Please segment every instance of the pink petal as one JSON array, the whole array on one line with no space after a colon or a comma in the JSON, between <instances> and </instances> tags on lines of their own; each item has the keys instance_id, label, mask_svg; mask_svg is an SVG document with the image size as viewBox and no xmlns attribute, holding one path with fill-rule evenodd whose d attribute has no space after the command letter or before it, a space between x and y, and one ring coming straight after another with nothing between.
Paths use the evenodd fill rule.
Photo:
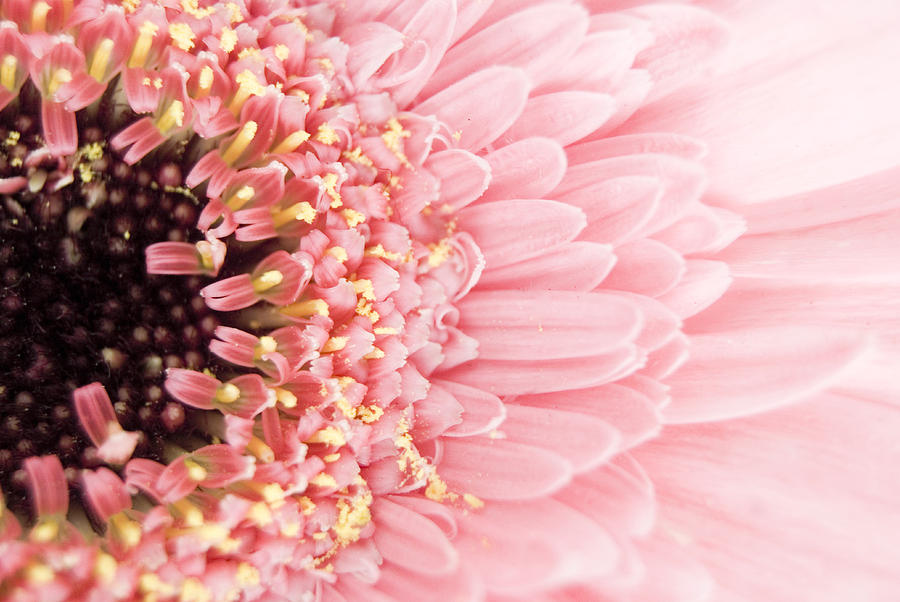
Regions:
<instances>
[{"instance_id":1,"label":"pink petal","mask_svg":"<svg viewBox=\"0 0 900 602\"><path fill-rule=\"evenodd\" d=\"M664 412L666 423L687 423L727 419L757 413L796 401L820 391L838 378L840 373L866 349L866 343L859 335L839 330L783 325L777 327L757 328L720 332L713 335L698 335L691 338L691 358L677 373L668 379L673 402Z\"/></svg>"},{"instance_id":2,"label":"pink petal","mask_svg":"<svg viewBox=\"0 0 900 602\"><path fill-rule=\"evenodd\" d=\"M512 15L473 35L466 40L455 45L448 51L424 90L423 94L432 94L457 82L480 65L506 65L524 69L531 82L539 82L552 73L556 64L565 60L579 46L587 28L586 13L579 7L556 4L550 4L527 9ZM521 40L529 40L526 45Z\"/></svg>"},{"instance_id":3,"label":"pink petal","mask_svg":"<svg viewBox=\"0 0 900 602\"><path fill-rule=\"evenodd\" d=\"M575 165L607 158L647 153L669 155L690 160L699 160L704 158L708 152L706 145L700 140L686 136L670 133L654 133L649 133L613 136L573 145L566 148L566 153L571 165Z\"/></svg>"},{"instance_id":4,"label":"pink petal","mask_svg":"<svg viewBox=\"0 0 900 602\"><path fill-rule=\"evenodd\" d=\"M600 356L551 360L512 361L506 360L481 360L463 365L441 376L453 380L467 385L478 387L498 395L518 395L548 392L588 387L620 378L640 368L645 359L636 348L630 346Z\"/></svg>"},{"instance_id":5,"label":"pink petal","mask_svg":"<svg viewBox=\"0 0 900 602\"><path fill-rule=\"evenodd\" d=\"M614 99L608 95L574 90L547 94L530 98L518 120L502 135L501 140L510 142L525 139L531 136L545 137L553 139L565 146L586 136L598 128L614 113Z\"/></svg>"},{"instance_id":6,"label":"pink petal","mask_svg":"<svg viewBox=\"0 0 900 602\"><path fill-rule=\"evenodd\" d=\"M724 262L696 259L688 259L685 263L685 272L678 284L673 289L662 295L657 299L666 305L677 315L681 318L686 318L699 313L717 301L728 289L732 282L732 278L728 264Z\"/></svg>"},{"instance_id":7,"label":"pink petal","mask_svg":"<svg viewBox=\"0 0 900 602\"><path fill-rule=\"evenodd\" d=\"M479 340L479 359L524 359L539 358L550 359L596 355L612 350L633 340L638 333L642 322L640 312L625 300L608 295L559 291L522 291L511 297L506 291L472 292L459 302L460 318L459 327L470 336Z\"/></svg>"},{"instance_id":8,"label":"pink petal","mask_svg":"<svg viewBox=\"0 0 900 602\"><path fill-rule=\"evenodd\" d=\"M450 381L432 379L432 389L438 387L451 394L462 407L461 422L450 427L443 435L447 436L466 437L474 435L485 434L497 428L505 418L506 414L505 406L499 398L478 388L470 387Z\"/></svg>"},{"instance_id":9,"label":"pink petal","mask_svg":"<svg viewBox=\"0 0 900 602\"><path fill-rule=\"evenodd\" d=\"M514 402L518 405L549 409L595 417L615 427L622 437L621 446L626 449L637 445L657 435L660 429L661 415L652 401L645 395L632 388L615 383L590 388L517 397Z\"/></svg>"},{"instance_id":10,"label":"pink petal","mask_svg":"<svg viewBox=\"0 0 900 602\"><path fill-rule=\"evenodd\" d=\"M562 245L551 251L524 261L484 271L477 285L480 290L520 290L543 289L579 291L593 290L604 280L614 266L616 259L610 246L591 242L577 241Z\"/></svg>"},{"instance_id":11,"label":"pink petal","mask_svg":"<svg viewBox=\"0 0 900 602\"><path fill-rule=\"evenodd\" d=\"M898 449L893 443L900 421L896 406L824 393L806 403L735 421L668 428L662 437L642 448L636 456L658 487L662 519L681 540L688 543L681 553L693 553L706 565L724 598L764 600L792 600L805 597L830 602L852 599L890 600L896 590L895 568L900 560L894 535L900 528L900 517L895 511L898 496L896 480L884 478L898 465Z\"/></svg>"},{"instance_id":12,"label":"pink petal","mask_svg":"<svg viewBox=\"0 0 900 602\"><path fill-rule=\"evenodd\" d=\"M494 140L513 123L524 108L530 86L527 76L521 70L509 67L495 66L478 71L443 89L415 107L416 112L423 115L435 115L449 126L451 132L456 132L461 147L470 150L480 149Z\"/></svg>"},{"instance_id":13,"label":"pink petal","mask_svg":"<svg viewBox=\"0 0 900 602\"><path fill-rule=\"evenodd\" d=\"M372 510L373 519L378 525L374 535L374 542L384 559L408 570L429 575L441 575L453 572L458 564L458 554L439 527L429 519L406 507L392 502L386 497L379 497L373 505Z\"/></svg>"},{"instance_id":14,"label":"pink petal","mask_svg":"<svg viewBox=\"0 0 900 602\"><path fill-rule=\"evenodd\" d=\"M468 207L459 213L460 227L472 236L482 251L488 268L499 267L538 255L573 239L585 226L584 214L577 208L546 200L509 200Z\"/></svg>"},{"instance_id":15,"label":"pink petal","mask_svg":"<svg viewBox=\"0 0 900 602\"><path fill-rule=\"evenodd\" d=\"M64 516L68 508L68 486L62 466L57 456L32 456L24 460L23 464L28 480L28 488L35 515L39 517L55 515Z\"/></svg>"},{"instance_id":16,"label":"pink petal","mask_svg":"<svg viewBox=\"0 0 900 602\"><path fill-rule=\"evenodd\" d=\"M466 151L454 149L432 153L424 166L441 180L438 201L440 208L446 205L455 209L459 209L468 205L480 197L487 187L491 179L491 166L483 159Z\"/></svg>"},{"instance_id":17,"label":"pink petal","mask_svg":"<svg viewBox=\"0 0 900 602\"><path fill-rule=\"evenodd\" d=\"M649 239L642 239L623 245L616 250L617 263L603 284L604 288L628 291L652 297L659 296L672 289L680 280L685 270L685 264L682 256L663 244Z\"/></svg>"},{"instance_id":18,"label":"pink petal","mask_svg":"<svg viewBox=\"0 0 900 602\"><path fill-rule=\"evenodd\" d=\"M516 500L540 498L560 488L571 479L572 469L570 464L557 455L532 446L484 437L466 437L444 439L444 452L438 467L438 473L447 483L451 490L470 494L489 500Z\"/></svg>"},{"instance_id":19,"label":"pink petal","mask_svg":"<svg viewBox=\"0 0 900 602\"><path fill-rule=\"evenodd\" d=\"M516 198L542 198L561 182L566 172L566 159L564 151L560 144L547 138L526 138L493 151L485 157L491 168L491 182L484 195L484 200L498 200Z\"/></svg>"},{"instance_id":20,"label":"pink petal","mask_svg":"<svg viewBox=\"0 0 900 602\"><path fill-rule=\"evenodd\" d=\"M577 474L598 466L607 460L619 448L620 438L617 430L603 421L583 414L552 409L509 404L507 408L507 417L500 429L508 441L522 443L553 452L567 459Z\"/></svg>"},{"instance_id":21,"label":"pink petal","mask_svg":"<svg viewBox=\"0 0 900 602\"><path fill-rule=\"evenodd\" d=\"M131 507L131 497L127 490L124 482L113 472L106 468L100 468L94 471L86 470L81 473L81 479L83 490L83 494L92 512L102 521L107 521L111 516Z\"/></svg>"}]
</instances>

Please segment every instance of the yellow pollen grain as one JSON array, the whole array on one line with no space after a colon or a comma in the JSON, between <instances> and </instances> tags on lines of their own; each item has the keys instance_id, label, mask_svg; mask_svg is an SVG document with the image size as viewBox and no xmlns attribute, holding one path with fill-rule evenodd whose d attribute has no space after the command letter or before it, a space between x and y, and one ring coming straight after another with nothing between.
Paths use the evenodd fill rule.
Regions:
<instances>
[{"instance_id":1,"label":"yellow pollen grain","mask_svg":"<svg viewBox=\"0 0 900 602\"><path fill-rule=\"evenodd\" d=\"M359 299L355 310L358 315L366 317L374 324L380 319L380 315L375 311L371 302L365 299Z\"/></svg>"},{"instance_id":2,"label":"yellow pollen grain","mask_svg":"<svg viewBox=\"0 0 900 602\"><path fill-rule=\"evenodd\" d=\"M98 552L94 565L93 573L95 577L102 582L107 583L111 582L115 576L118 568L118 565L115 559L109 554L102 552Z\"/></svg>"},{"instance_id":3,"label":"yellow pollen grain","mask_svg":"<svg viewBox=\"0 0 900 602\"><path fill-rule=\"evenodd\" d=\"M299 507L302 514L306 516L309 516L314 513L316 509L316 505L309 497L305 496L301 496L298 500Z\"/></svg>"},{"instance_id":4,"label":"yellow pollen grain","mask_svg":"<svg viewBox=\"0 0 900 602\"><path fill-rule=\"evenodd\" d=\"M232 383L226 383L218 388L215 394L215 399L219 402L225 404L233 403L239 399L240 395L240 389Z\"/></svg>"},{"instance_id":5,"label":"yellow pollen grain","mask_svg":"<svg viewBox=\"0 0 900 602\"><path fill-rule=\"evenodd\" d=\"M392 327L376 327L373 331L375 335L393 335L400 334L398 330Z\"/></svg>"},{"instance_id":6,"label":"yellow pollen grain","mask_svg":"<svg viewBox=\"0 0 900 602\"><path fill-rule=\"evenodd\" d=\"M327 473L321 472L314 476L309 482L314 485L324 488L329 488L336 487L337 483L334 477Z\"/></svg>"},{"instance_id":7,"label":"yellow pollen grain","mask_svg":"<svg viewBox=\"0 0 900 602\"><path fill-rule=\"evenodd\" d=\"M342 154L343 157L355 163L371 167L375 166L374 165L373 161L363 153L360 147L356 147L349 151L344 151Z\"/></svg>"},{"instance_id":8,"label":"yellow pollen grain","mask_svg":"<svg viewBox=\"0 0 900 602\"><path fill-rule=\"evenodd\" d=\"M351 407L349 403L345 398L341 397L334 402L334 405L340 410L342 414L348 418L356 418L356 412L355 408Z\"/></svg>"},{"instance_id":9,"label":"yellow pollen grain","mask_svg":"<svg viewBox=\"0 0 900 602\"><path fill-rule=\"evenodd\" d=\"M369 406L361 406L355 410L358 419L367 424L371 424L378 421L384 414L384 410L378 405L373 404Z\"/></svg>"},{"instance_id":10,"label":"yellow pollen grain","mask_svg":"<svg viewBox=\"0 0 900 602\"><path fill-rule=\"evenodd\" d=\"M204 522L202 511L186 499L182 499L172 503L172 505L178 514L183 520L185 525L189 527L200 527Z\"/></svg>"},{"instance_id":11,"label":"yellow pollen grain","mask_svg":"<svg viewBox=\"0 0 900 602\"><path fill-rule=\"evenodd\" d=\"M453 250L448 240L444 239L436 243L429 243L428 248L430 251L428 258L428 264L431 268L435 268L443 264L452 254Z\"/></svg>"},{"instance_id":12,"label":"yellow pollen grain","mask_svg":"<svg viewBox=\"0 0 900 602\"><path fill-rule=\"evenodd\" d=\"M296 538L300 531L301 524L295 522L291 522L282 525L280 529L280 533L283 537L290 538Z\"/></svg>"},{"instance_id":13,"label":"yellow pollen grain","mask_svg":"<svg viewBox=\"0 0 900 602\"><path fill-rule=\"evenodd\" d=\"M287 316L297 318L307 318L313 315L329 316L329 306L323 299L309 299L303 301L297 302L282 308L279 311Z\"/></svg>"},{"instance_id":14,"label":"yellow pollen grain","mask_svg":"<svg viewBox=\"0 0 900 602\"><path fill-rule=\"evenodd\" d=\"M192 481L201 482L207 478L208 474L207 470L202 466L196 462L190 459L185 459L185 466L188 472L188 476Z\"/></svg>"},{"instance_id":15,"label":"yellow pollen grain","mask_svg":"<svg viewBox=\"0 0 900 602\"><path fill-rule=\"evenodd\" d=\"M284 500L285 494L284 490L276 483L271 483L261 487L260 493L265 501L271 504L281 502Z\"/></svg>"},{"instance_id":16,"label":"yellow pollen grain","mask_svg":"<svg viewBox=\"0 0 900 602\"><path fill-rule=\"evenodd\" d=\"M152 45L153 38L157 35L159 27L154 23L150 21L145 21L139 28L139 34L134 46L128 63L128 67L133 68L140 67L144 65Z\"/></svg>"},{"instance_id":17,"label":"yellow pollen grain","mask_svg":"<svg viewBox=\"0 0 900 602\"><path fill-rule=\"evenodd\" d=\"M230 165L239 158L249 145L256 135L258 128L257 122L251 120L246 122L234 139L222 155L222 158L225 163Z\"/></svg>"},{"instance_id":18,"label":"yellow pollen grain","mask_svg":"<svg viewBox=\"0 0 900 602\"><path fill-rule=\"evenodd\" d=\"M43 585L53 581L55 575L53 570L45 564L37 562L29 565L25 570L25 577L28 582L33 585Z\"/></svg>"},{"instance_id":19,"label":"yellow pollen grain","mask_svg":"<svg viewBox=\"0 0 900 602\"><path fill-rule=\"evenodd\" d=\"M315 60L320 66L323 70L330 72L334 72L334 67L333 63L330 58L325 57L315 58Z\"/></svg>"},{"instance_id":20,"label":"yellow pollen grain","mask_svg":"<svg viewBox=\"0 0 900 602\"><path fill-rule=\"evenodd\" d=\"M331 256L340 263L346 262L348 258L348 254L344 248L340 246L329 247L325 252L325 254Z\"/></svg>"},{"instance_id":21,"label":"yellow pollen grain","mask_svg":"<svg viewBox=\"0 0 900 602\"><path fill-rule=\"evenodd\" d=\"M174 45L178 48L186 52L191 50L195 45L194 41L197 36L187 23L173 23L169 25L168 31Z\"/></svg>"},{"instance_id":22,"label":"yellow pollen grain","mask_svg":"<svg viewBox=\"0 0 900 602\"><path fill-rule=\"evenodd\" d=\"M316 532L312 534L312 538L317 541L325 540L328 536L327 532Z\"/></svg>"},{"instance_id":23,"label":"yellow pollen grain","mask_svg":"<svg viewBox=\"0 0 900 602\"><path fill-rule=\"evenodd\" d=\"M30 27L32 33L45 31L47 17L52 7L46 2L41 1L34 4L32 10Z\"/></svg>"},{"instance_id":24,"label":"yellow pollen grain","mask_svg":"<svg viewBox=\"0 0 900 602\"><path fill-rule=\"evenodd\" d=\"M402 124L395 118L391 118L387 123L388 129L383 133L381 137L386 147L406 166L411 166L404 152L404 147L403 140L410 137L411 133L403 128Z\"/></svg>"},{"instance_id":25,"label":"yellow pollen grain","mask_svg":"<svg viewBox=\"0 0 900 602\"><path fill-rule=\"evenodd\" d=\"M156 121L156 126L160 133L165 134L175 127L183 127L185 114L183 103L178 100L174 100L160 118Z\"/></svg>"},{"instance_id":26,"label":"yellow pollen grain","mask_svg":"<svg viewBox=\"0 0 900 602\"><path fill-rule=\"evenodd\" d=\"M327 123L322 123L317 129L315 140L327 145L331 145L339 141L336 131Z\"/></svg>"},{"instance_id":27,"label":"yellow pollen grain","mask_svg":"<svg viewBox=\"0 0 900 602\"><path fill-rule=\"evenodd\" d=\"M239 5L233 2L228 2L225 6L230 12L230 22L234 24L242 22L244 19Z\"/></svg>"},{"instance_id":28,"label":"yellow pollen grain","mask_svg":"<svg viewBox=\"0 0 900 602\"><path fill-rule=\"evenodd\" d=\"M329 426L327 428L321 429L310 436L307 442L312 443L322 443L331 446L339 447L345 445L346 441L343 432L335 426Z\"/></svg>"},{"instance_id":29,"label":"yellow pollen grain","mask_svg":"<svg viewBox=\"0 0 900 602\"><path fill-rule=\"evenodd\" d=\"M109 525L114 538L123 543L128 549L135 546L141 541L141 527L137 522L130 519L124 514L120 512L110 517L109 521Z\"/></svg>"},{"instance_id":30,"label":"yellow pollen grain","mask_svg":"<svg viewBox=\"0 0 900 602\"><path fill-rule=\"evenodd\" d=\"M94 53L89 70L89 74L98 81L102 81L106 73L112 54L114 47L114 40L105 37L98 46Z\"/></svg>"},{"instance_id":31,"label":"yellow pollen grain","mask_svg":"<svg viewBox=\"0 0 900 602\"><path fill-rule=\"evenodd\" d=\"M372 281L368 279L359 279L350 282L352 283L355 293L368 301L375 301L376 297L374 291L374 287Z\"/></svg>"},{"instance_id":32,"label":"yellow pollen grain","mask_svg":"<svg viewBox=\"0 0 900 602\"><path fill-rule=\"evenodd\" d=\"M335 524L332 528L338 538L340 544L345 545L358 540L362 529L371 521L371 513L369 508L373 499L371 493L366 492L366 494L354 498L352 503L344 499L339 500L337 504L338 516Z\"/></svg>"},{"instance_id":33,"label":"yellow pollen grain","mask_svg":"<svg viewBox=\"0 0 900 602\"><path fill-rule=\"evenodd\" d=\"M7 54L9 55L5 55L0 66L0 84L10 92L15 91L16 76L17 74L18 60L15 56Z\"/></svg>"},{"instance_id":34,"label":"yellow pollen grain","mask_svg":"<svg viewBox=\"0 0 900 602\"><path fill-rule=\"evenodd\" d=\"M238 41L238 37L235 31L229 27L223 27L220 33L219 43L221 48L227 53L229 53L233 51Z\"/></svg>"},{"instance_id":35,"label":"yellow pollen grain","mask_svg":"<svg viewBox=\"0 0 900 602\"><path fill-rule=\"evenodd\" d=\"M174 586L163 581L156 575L152 573L143 573L138 580L138 588L141 594L155 594L163 596L168 596L174 593Z\"/></svg>"},{"instance_id":36,"label":"yellow pollen grain","mask_svg":"<svg viewBox=\"0 0 900 602\"><path fill-rule=\"evenodd\" d=\"M100 159L103 155L103 145L97 141L83 146L79 150L83 157L90 161L94 161Z\"/></svg>"},{"instance_id":37,"label":"yellow pollen grain","mask_svg":"<svg viewBox=\"0 0 900 602\"><path fill-rule=\"evenodd\" d=\"M345 220L349 228L354 228L361 223L363 223L366 219L365 215L355 210L347 208L341 211L341 215Z\"/></svg>"},{"instance_id":38,"label":"yellow pollen grain","mask_svg":"<svg viewBox=\"0 0 900 602\"><path fill-rule=\"evenodd\" d=\"M188 577L182 584L181 589L181 593L179 597L179 602L210 602L212 599L212 595L208 588L198 579L194 577Z\"/></svg>"},{"instance_id":39,"label":"yellow pollen grain","mask_svg":"<svg viewBox=\"0 0 900 602\"><path fill-rule=\"evenodd\" d=\"M364 359L372 360L376 359L380 359L385 357L385 352L378 347L374 347L372 351L363 356Z\"/></svg>"},{"instance_id":40,"label":"yellow pollen grain","mask_svg":"<svg viewBox=\"0 0 900 602\"><path fill-rule=\"evenodd\" d=\"M271 150L271 153L276 154L283 154L292 152L298 148L301 144L305 142L310 138L310 134L304 130L299 130L290 134L281 142Z\"/></svg>"},{"instance_id":41,"label":"yellow pollen grain","mask_svg":"<svg viewBox=\"0 0 900 602\"><path fill-rule=\"evenodd\" d=\"M385 259L389 261L400 261L404 258L400 253L391 252L386 250L380 242L379 244L373 247L370 247L365 250L365 255Z\"/></svg>"},{"instance_id":42,"label":"yellow pollen grain","mask_svg":"<svg viewBox=\"0 0 900 602\"><path fill-rule=\"evenodd\" d=\"M205 65L201 70L198 76L198 85L199 91L205 95L210 91L214 82L214 71L209 65Z\"/></svg>"},{"instance_id":43,"label":"yellow pollen grain","mask_svg":"<svg viewBox=\"0 0 900 602\"><path fill-rule=\"evenodd\" d=\"M59 526L57 522L52 520L48 520L37 524L30 532L30 540L40 543L46 543L55 539L59 533Z\"/></svg>"},{"instance_id":44,"label":"yellow pollen grain","mask_svg":"<svg viewBox=\"0 0 900 602\"><path fill-rule=\"evenodd\" d=\"M462 497L467 504L474 509L478 509L483 508L485 504L482 500L470 493L464 493Z\"/></svg>"},{"instance_id":45,"label":"yellow pollen grain","mask_svg":"<svg viewBox=\"0 0 900 602\"><path fill-rule=\"evenodd\" d=\"M244 587L258 585L260 582L260 572L256 567L246 562L241 562L238 566L235 577L238 584Z\"/></svg>"},{"instance_id":46,"label":"yellow pollen grain","mask_svg":"<svg viewBox=\"0 0 900 602\"><path fill-rule=\"evenodd\" d=\"M284 44L277 44L274 48L274 53L277 58L282 61L286 60L290 55L290 49Z\"/></svg>"},{"instance_id":47,"label":"yellow pollen grain","mask_svg":"<svg viewBox=\"0 0 900 602\"><path fill-rule=\"evenodd\" d=\"M277 387L275 389L277 403L278 402L288 409L296 407L298 399L295 395L286 389Z\"/></svg>"},{"instance_id":48,"label":"yellow pollen grain","mask_svg":"<svg viewBox=\"0 0 900 602\"><path fill-rule=\"evenodd\" d=\"M247 510L247 518L257 525L262 527L272 523L273 519L272 513L268 505L263 502L256 502Z\"/></svg>"},{"instance_id":49,"label":"yellow pollen grain","mask_svg":"<svg viewBox=\"0 0 900 602\"><path fill-rule=\"evenodd\" d=\"M131 13L135 12L140 5L141 0L122 0L121 4L124 9L126 13Z\"/></svg>"},{"instance_id":50,"label":"yellow pollen grain","mask_svg":"<svg viewBox=\"0 0 900 602\"><path fill-rule=\"evenodd\" d=\"M324 189L327 195L331 198L330 208L337 208L342 206L343 204L342 198L337 190L338 180L338 175L334 173L328 173L323 177L321 178Z\"/></svg>"},{"instance_id":51,"label":"yellow pollen grain","mask_svg":"<svg viewBox=\"0 0 900 602\"><path fill-rule=\"evenodd\" d=\"M321 350L322 353L329 353L337 351L344 349L344 348L349 340L349 337L330 337Z\"/></svg>"},{"instance_id":52,"label":"yellow pollen grain","mask_svg":"<svg viewBox=\"0 0 900 602\"><path fill-rule=\"evenodd\" d=\"M333 453L322 457L323 460L327 463L331 463L335 462L341 458L341 454L339 453Z\"/></svg>"},{"instance_id":53,"label":"yellow pollen grain","mask_svg":"<svg viewBox=\"0 0 900 602\"><path fill-rule=\"evenodd\" d=\"M253 290L258 294L269 290L283 282L284 278L283 273L278 270L268 270L258 277L252 280Z\"/></svg>"},{"instance_id":54,"label":"yellow pollen grain","mask_svg":"<svg viewBox=\"0 0 900 602\"><path fill-rule=\"evenodd\" d=\"M204 9L200 8L198 0L181 0L181 7L186 13L198 19L205 19L211 16L215 13L215 7L208 7Z\"/></svg>"},{"instance_id":55,"label":"yellow pollen grain","mask_svg":"<svg viewBox=\"0 0 900 602\"><path fill-rule=\"evenodd\" d=\"M435 501L442 502L449 499L455 499L456 495L448 491L447 484L437 475L433 473L429 478L425 493L426 497Z\"/></svg>"},{"instance_id":56,"label":"yellow pollen grain","mask_svg":"<svg viewBox=\"0 0 900 602\"><path fill-rule=\"evenodd\" d=\"M252 436L246 446L248 451L256 458L262 462L267 463L274 461L275 457L273 450L263 441L259 438L255 436Z\"/></svg>"}]
</instances>

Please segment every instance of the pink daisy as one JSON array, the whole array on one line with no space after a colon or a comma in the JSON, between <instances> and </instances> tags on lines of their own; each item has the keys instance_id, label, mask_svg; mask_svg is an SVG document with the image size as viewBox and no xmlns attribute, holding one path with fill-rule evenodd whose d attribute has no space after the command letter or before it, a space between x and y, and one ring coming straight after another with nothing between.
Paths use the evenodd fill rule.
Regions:
<instances>
[{"instance_id":1,"label":"pink daisy","mask_svg":"<svg viewBox=\"0 0 900 602\"><path fill-rule=\"evenodd\" d=\"M851 330L830 329L844 283L824 280L821 262L838 236L871 233L877 198L849 209L837 200L845 189L827 189L815 198L744 205L706 186L705 144L687 135L696 123L665 123L690 97L672 92L708 74L726 39L723 22L700 7L623 2L396 0L181 2L8 1L0 5L0 218L2 274L0 448L0 596L5 600L283 601L530 600L695 600L719 591L760 600L775 590L755 583L741 553L770 530L745 528L733 515L742 509L759 520L817 506L802 503L803 487L777 489L780 500L757 499L729 479L765 486L779 458L791 456L789 428L747 474L734 470L762 432L781 433L781 421L803 421L811 443L790 466L815 481L816 436L836 430L831 414L779 408L841 383L820 402L826 409L866 395L841 378L872 369L858 360L872 343ZM812 530L848 501L786 526L785 546L803 550ZM827 299L823 322L796 312L804 293ZM809 265L786 265L798 248L821 252ZM697 449L715 451L716 462L696 462ZM777 566L780 581L804 571Z\"/></svg>"}]
</instances>

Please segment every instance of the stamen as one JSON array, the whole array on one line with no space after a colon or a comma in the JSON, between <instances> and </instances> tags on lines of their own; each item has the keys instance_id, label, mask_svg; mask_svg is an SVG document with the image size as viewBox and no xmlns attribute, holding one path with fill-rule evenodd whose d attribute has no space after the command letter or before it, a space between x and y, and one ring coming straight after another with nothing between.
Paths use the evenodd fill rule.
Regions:
<instances>
[{"instance_id":1,"label":"stamen","mask_svg":"<svg viewBox=\"0 0 900 602\"><path fill-rule=\"evenodd\" d=\"M2 62L0 65L0 82L8 91L13 92L15 89L15 83L18 63L18 59L12 55L5 55Z\"/></svg>"},{"instance_id":2,"label":"stamen","mask_svg":"<svg viewBox=\"0 0 900 602\"><path fill-rule=\"evenodd\" d=\"M254 291L258 293L264 292L283 282L284 276L279 270L271 270L264 273L257 278L253 279L252 284Z\"/></svg>"},{"instance_id":3,"label":"stamen","mask_svg":"<svg viewBox=\"0 0 900 602\"><path fill-rule=\"evenodd\" d=\"M255 190L252 186L246 185L238 190L235 194L226 201L226 206L233 211L236 211L240 209L255 196Z\"/></svg>"},{"instance_id":4,"label":"stamen","mask_svg":"<svg viewBox=\"0 0 900 602\"><path fill-rule=\"evenodd\" d=\"M271 151L274 154L283 154L292 152L304 142L310 138L310 134L304 130L298 130L289 135Z\"/></svg>"},{"instance_id":5,"label":"stamen","mask_svg":"<svg viewBox=\"0 0 900 602\"><path fill-rule=\"evenodd\" d=\"M206 65L201 70L198 77L198 98L205 97L210 91L214 82L214 74L213 70L210 66Z\"/></svg>"},{"instance_id":6,"label":"stamen","mask_svg":"<svg viewBox=\"0 0 900 602\"><path fill-rule=\"evenodd\" d=\"M276 212L273 216L273 226L277 229L293 221L303 221L307 223L312 224L317 214L314 208L306 200L293 205L286 209Z\"/></svg>"},{"instance_id":7,"label":"stamen","mask_svg":"<svg viewBox=\"0 0 900 602\"><path fill-rule=\"evenodd\" d=\"M281 388L275 388L276 398L277 402L281 403L284 407L289 409L295 407L296 407L298 400L296 396L288 390Z\"/></svg>"},{"instance_id":8,"label":"stamen","mask_svg":"<svg viewBox=\"0 0 900 602\"><path fill-rule=\"evenodd\" d=\"M255 121L248 121L243 126L238 134L222 155L222 158L225 163L231 165L246 149L255 136L257 131L258 125Z\"/></svg>"},{"instance_id":9,"label":"stamen","mask_svg":"<svg viewBox=\"0 0 900 602\"><path fill-rule=\"evenodd\" d=\"M253 95L259 95L263 93L265 89L259 82L251 71L246 70L235 76L235 81L238 85L238 89L229 104L228 109L236 116L239 114L241 109L248 98Z\"/></svg>"},{"instance_id":10,"label":"stamen","mask_svg":"<svg viewBox=\"0 0 900 602\"><path fill-rule=\"evenodd\" d=\"M273 462L275 458L273 450L262 440L255 436L251 436L250 440L247 444L247 450L255 457L262 462L267 463Z\"/></svg>"},{"instance_id":11,"label":"stamen","mask_svg":"<svg viewBox=\"0 0 900 602\"><path fill-rule=\"evenodd\" d=\"M196 482L200 482L206 479L208 475L207 470L199 464L189 459L185 460L185 466L188 471L188 475L190 479Z\"/></svg>"},{"instance_id":12,"label":"stamen","mask_svg":"<svg viewBox=\"0 0 900 602\"><path fill-rule=\"evenodd\" d=\"M156 125L161 134L165 134L173 128L183 126L184 114L184 106L182 102L178 100L174 100L169 106L163 115L157 121Z\"/></svg>"},{"instance_id":13,"label":"stamen","mask_svg":"<svg viewBox=\"0 0 900 602\"><path fill-rule=\"evenodd\" d=\"M145 21L139 28L139 35L134 47L128 63L128 68L133 68L140 67L144 65L152 45L153 38L156 36L159 29L157 25L150 21Z\"/></svg>"},{"instance_id":14,"label":"stamen","mask_svg":"<svg viewBox=\"0 0 900 602\"><path fill-rule=\"evenodd\" d=\"M32 10L31 27L31 32L42 32L46 30L47 16L52 7L46 2L41 1L35 4Z\"/></svg>"},{"instance_id":15,"label":"stamen","mask_svg":"<svg viewBox=\"0 0 900 602\"><path fill-rule=\"evenodd\" d=\"M226 404L235 402L240 396L240 390L235 384L227 383L218 388L215 394L215 399L221 403Z\"/></svg>"},{"instance_id":16,"label":"stamen","mask_svg":"<svg viewBox=\"0 0 900 602\"><path fill-rule=\"evenodd\" d=\"M95 52L90 65L89 74L98 81L102 81L106 73L114 47L114 41L106 37L98 46Z\"/></svg>"},{"instance_id":17,"label":"stamen","mask_svg":"<svg viewBox=\"0 0 900 602\"><path fill-rule=\"evenodd\" d=\"M302 318L307 318L316 314L324 316L329 316L329 306L323 299L310 299L286 306L280 309L281 313L289 317Z\"/></svg>"},{"instance_id":18,"label":"stamen","mask_svg":"<svg viewBox=\"0 0 900 602\"><path fill-rule=\"evenodd\" d=\"M254 358L259 359L266 354L275 352L277 348L277 342L272 336L264 336L260 337L260 341L254 350Z\"/></svg>"},{"instance_id":19,"label":"stamen","mask_svg":"<svg viewBox=\"0 0 900 602\"><path fill-rule=\"evenodd\" d=\"M50 96L54 96L61 86L72 81L72 73L68 70L64 68L61 68L54 71L50 81L47 87L48 92Z\"/></svg>"}]
</instances>

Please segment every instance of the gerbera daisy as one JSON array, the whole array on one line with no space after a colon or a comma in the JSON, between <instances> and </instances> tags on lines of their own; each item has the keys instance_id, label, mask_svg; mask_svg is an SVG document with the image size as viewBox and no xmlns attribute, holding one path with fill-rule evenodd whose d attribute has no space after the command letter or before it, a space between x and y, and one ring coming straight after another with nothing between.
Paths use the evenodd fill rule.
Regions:
<instances>
[{"instance_id":1,"label":"gerbera daisy","mask_svg":"<svg viewBox=\"0 0 900 602\"><path fill-rule=\"evenodd\" d=\"M654 465L654 450L628 453L658 434L671 382L684 400L665 415L670 422L716 418L695 385L709 376L702 362L719 351L722 337L697 335L693 363L671 380L690 352L682 322L711 305L732 281L726 262L711 257L740 236L746 224L735 212L704 204L703 144L685 136L622 130L634 112L704 72L725 38L721 21L700 8L649 5L613 11L602 2L408 1L262 2L7 0L0 7L0 216L2 277L0 447L0 597L11 600L501 600L560 595L580 600L694 598L708 591L702 568L683 556L677 528L658 536L653 487L637 458ZM834 367L843 367L860 349L849 344L833 349Z\"/></svg>"}]
</instances>

